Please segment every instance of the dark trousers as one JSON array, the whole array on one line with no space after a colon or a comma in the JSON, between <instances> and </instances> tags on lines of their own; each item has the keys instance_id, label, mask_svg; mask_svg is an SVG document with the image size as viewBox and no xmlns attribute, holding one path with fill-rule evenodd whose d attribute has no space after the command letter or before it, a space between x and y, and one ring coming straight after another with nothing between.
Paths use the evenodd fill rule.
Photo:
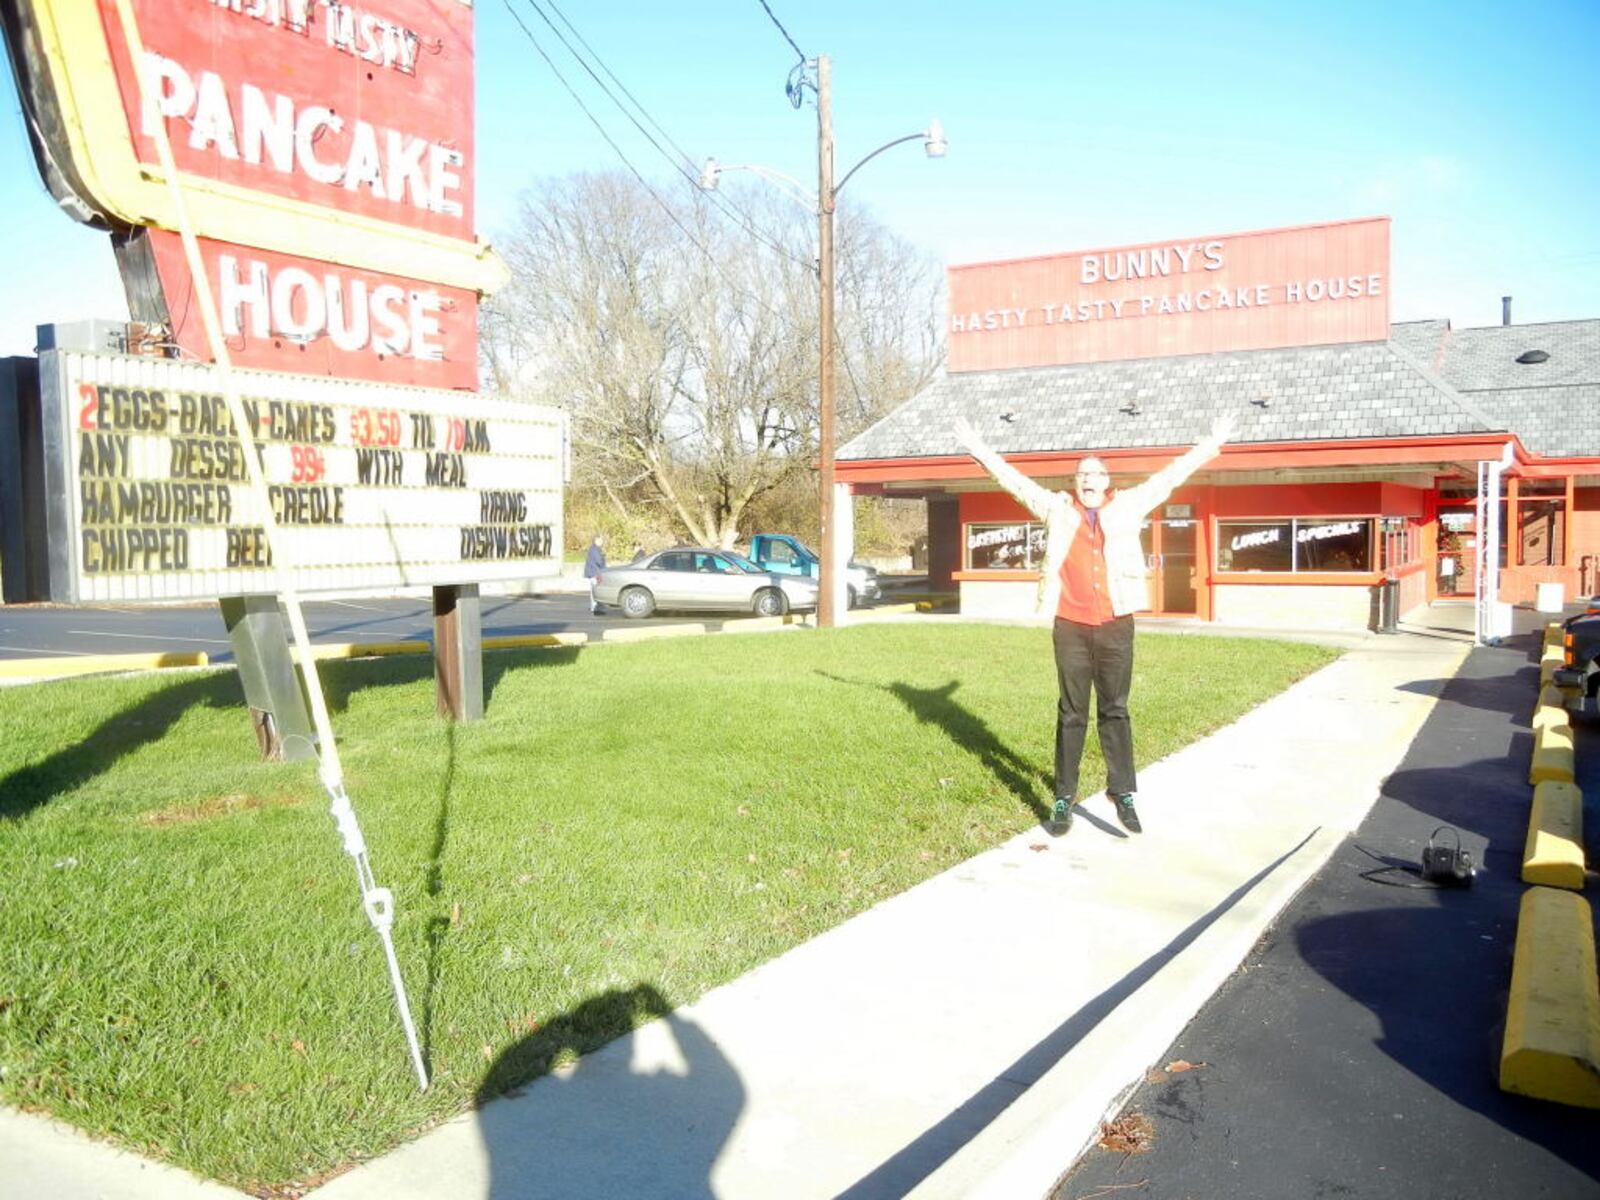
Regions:
<instances>
[{"instance_id":1,"label":"dark trousers","mask_svg":"<svg viewBox=\"0 0 1600 1200\"><path fill-rule=\"evenodd\" d=\"M1107 791L1114 796L1137 791L1130 720L1127 705L1132 679L1134 632L1134 619L1130 614L1094 627L1058 618L1054 621L1053 644L1060 691L1057 722L1055 795L1060 799L1077 796L1079 769L1087 728L1091 684L1096 695L1098 736L1108 772Z\"/></svg>"}]
</instances>

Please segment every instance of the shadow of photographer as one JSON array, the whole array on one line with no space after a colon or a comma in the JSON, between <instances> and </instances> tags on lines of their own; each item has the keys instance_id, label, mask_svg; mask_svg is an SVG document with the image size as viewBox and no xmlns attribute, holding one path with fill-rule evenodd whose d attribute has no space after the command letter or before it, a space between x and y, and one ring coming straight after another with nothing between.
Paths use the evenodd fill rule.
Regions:
<instances>
[{"instance_id":1,"label":"shadow of photographer","mask_svg":"<svg viewBox=\"0 0 1600 1200\"><path fill-rule=\"evenodd\" d=\"M746 1092L738 1073L696 1021L672 1012L655 986L642 984L594 996L509 1047L491 1066L477 1091L479 1133L490 1166L486 1200L608 1200L629 1196L679 1200L709 1200L716 1195L710 1175L744 1107ZM590 1052L571 1068L551 1069L569 1054ZM621 1027L632 1032L595 1050Z\"/></svg>"}]
</instances>

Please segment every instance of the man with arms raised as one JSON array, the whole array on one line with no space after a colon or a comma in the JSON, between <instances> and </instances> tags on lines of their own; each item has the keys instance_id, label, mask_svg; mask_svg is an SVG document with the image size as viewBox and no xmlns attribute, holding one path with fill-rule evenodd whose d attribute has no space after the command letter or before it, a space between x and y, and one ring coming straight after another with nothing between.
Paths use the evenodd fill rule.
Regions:
<instances>
[{"instance_id":1,"label":"man with arms raised","mask_svg":"<svg viewBox=\"0 0 1600 1200\"><path fill-rule=\"evenodd\" d=\"M1104 461L1092 455L1080 460L1075 477L1075 495L1048 490L1013 467L983 441L965 418L957 420L954 432L991 476L1046 526L1046 551L1040 579L1039 614L1053 616L1053 647L1060 691L1057 716L1055 802L1046 828L1053 837L1066 833L1072 820L1092 686L1097 699L1097 731L1107 767L1107 793L1123 826L1135 834L1143 830L1135 806L1136 783L1131 726L1127 705L1132 677L1135 611L1147 607L1147 570L1139 535L1142 519L1218 453L1235 428L1232 416L1219 417L1209 437L1137 486L1114 490Z\"/></svg>"}]
</instances>

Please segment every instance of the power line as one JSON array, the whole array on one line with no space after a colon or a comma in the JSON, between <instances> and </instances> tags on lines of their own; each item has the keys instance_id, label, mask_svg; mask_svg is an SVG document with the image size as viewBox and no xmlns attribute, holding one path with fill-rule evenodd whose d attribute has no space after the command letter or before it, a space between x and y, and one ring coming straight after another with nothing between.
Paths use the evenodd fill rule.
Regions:
<instances>
[{"instance_id":1,"label":"power line","mask_svg":"<svg viewBox=\"0 0 1600 1200\"><path fill-rule=\"evenodd\" d=\"M739 291L744 291L727 274L711 252L681 221L671 207L648 182L562 74L536 37L512 7L510 0L503 0L505 7L565 90L634 177L680 231L708 260L732 287Z\"/></svg>"},{"instance_id":2,"label":"power line","mask_svg":"<svg viewBox=\"0 0 1600 1200\"><path fill-rule=\"evenodd\" d=\"M776 309L761 298L748 290L731 277L716 257L683 223L671 207L650 184L636 167L564 76L527 25L511 6L511 0L503 0L505 7L541 58L545 61L560 84L634 177L674 224L734 291L751 299L771 316L780 316ZM562 41L566 47L619 108L624 108L613 94L605 86L565 39L550 21L548 17L539 7L537 0L526 0L529 4L552 29ZM834 342L839 358L843 363L859 402L862 398L860 385L850 364L843 340L837 328L834 331ZM811 263L802 261L786 250L771 243L766 243L785 257L809 270L813 268ZM624 113L660 153L665 153L655 139L642 129L634 118L623 109ZM555 5L553 0L545 0L561 17L563 21L571 28L570 23ZM607 73L612 74L597 54L595 59ZM670 137L663 128L662 135L671 143ZM574 35L582 42L582 37L573 29ZM626 89L618 80L618 84L626 93ZM646 117L656 124L647 112ZM645 112L643 106L639 105L640 111ZM753 235L755 231L746 226ZM682 150L673 143L682 155ZM584 41L585 49L589 48ZM633 99L630 93L628 98Z\"/></svg>"},{"instance_id":3,"label":"power line","mask_svg":"<svg viewBox=\"0 0 1600 1200\"><path fill-rule=\"evenodd\" d=\"M563 23L605 73L622 91L638 110L675 150L689 168L693 168L694 160L649 113L645 107L610 69L603 59L581 35L554 0L544 0L551 10L557 14Z\"/></svg>"},{"instance_id":4,"label":"power line","mask_svg":"<svg viewBox=\"0 0 1600 1200\"><path fill-rule=\"evenodd\" d=\"M784 38L802 61L806 60L806 55L798 46L780 21L773 12L766 0L759 0L762 7Z\"/></svg>"},{"instance_id":5,"label":"power line","mask_svg":"<svg viewBox=\"0 0 1600 1200\"><path fill-rule=\"evenodd\" d=\"M699 185L692 158L680 147L606 65L604 61L582 37L553 0L543 0L559 16L600 67L618 86L638 110L676 150L682 161L675 159L617 97L584 58L572 45L540 6L539 0L526 0L529 5L551 29L566 49L602 91L667 162L693 186ZM754 224L752 219L713 192L707 192L712 205L742 228L749 235L776 253L803 267L811 265L799 258Z\"/></svg>"}]
</instances>

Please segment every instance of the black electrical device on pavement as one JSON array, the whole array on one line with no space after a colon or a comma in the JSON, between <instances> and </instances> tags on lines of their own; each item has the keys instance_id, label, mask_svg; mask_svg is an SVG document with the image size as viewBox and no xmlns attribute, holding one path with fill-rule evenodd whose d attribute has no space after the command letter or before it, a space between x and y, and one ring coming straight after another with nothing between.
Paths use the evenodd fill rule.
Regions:
<instances>
[{"instance_id":1,"label":"black electrical device on pavement","mask_svg":"<svg viewBox=\"0 0 1600 1200\"><path fill-rule=\"evenodd\" d=\"M1422 879L1442 887L1469 887L1477 871L1471 853L1462 847L1459 832L1452 826L1444 825L1435 829L1422 853L1421 872ZM1450 839L1440 839L1443 833L1449 833Z\"/></svg>"}]
</instances>

